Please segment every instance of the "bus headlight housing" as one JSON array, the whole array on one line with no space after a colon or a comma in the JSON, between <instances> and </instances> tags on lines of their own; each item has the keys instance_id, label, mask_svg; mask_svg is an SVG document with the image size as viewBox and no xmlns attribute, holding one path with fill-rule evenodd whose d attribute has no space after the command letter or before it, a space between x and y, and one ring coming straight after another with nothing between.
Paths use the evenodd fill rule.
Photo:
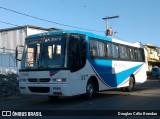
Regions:
<instances>
[{"instance_id":1,"label":"bus headlight housing","mask_svg":"<svg viewBox=\"0 0 160 119\"><path fill-rule=\"evenodd\" d=\"M66 78L55 78L57 79L52 79L54 83L55 82L66 82Z\"/></svg>"}]
</instances>

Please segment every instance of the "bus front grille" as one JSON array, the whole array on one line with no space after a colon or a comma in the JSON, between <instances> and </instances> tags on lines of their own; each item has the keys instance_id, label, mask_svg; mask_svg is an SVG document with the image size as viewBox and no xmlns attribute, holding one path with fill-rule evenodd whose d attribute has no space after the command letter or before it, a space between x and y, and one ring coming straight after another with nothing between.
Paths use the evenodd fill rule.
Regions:
<instances>
[{"instance_id":1,"label":"bus front grille","mask_svg":"<svg viewBox=\"0 0 160 119\"><path fill-rule=\"evenodd\" d=\"M40 93L48 93L50 90L50 88L48 87L28 87L31 92Z\"/></svg>"},{"instance_id":2,"label":"bus front grille","mask_svg":"<svg viewBox=\"0 0 160 119\"><path fill-rule=\"evenodd\" d=\"M31 82L49 82L50 80L50 78L29 78L28 81Z\"/></svg>"}]
</instances>

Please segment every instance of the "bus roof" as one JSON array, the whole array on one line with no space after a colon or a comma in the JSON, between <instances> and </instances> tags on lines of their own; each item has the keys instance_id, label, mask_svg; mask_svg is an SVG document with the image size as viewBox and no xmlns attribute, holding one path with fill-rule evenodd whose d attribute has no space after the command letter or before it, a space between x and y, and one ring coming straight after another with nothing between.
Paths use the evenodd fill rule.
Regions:
<instances>
[{"instance_id":1,"label":"bus roof","mask_svg":"<svg viewBox=\"0 0 160 119\"><path fill-rule=\"evenodd\" d=\"M104 40L107 39L112 39L105 36L96 35L96 34L88 32L81 31L75 30L59 30L57 31L53 31L41 33L28 36L27 35L27 39L36 38L38 38L42 36L48 36L53 35L66 34L75 33L90 36L88 37L100 38Z\"/></svg>"},{"instance_id":2,"label":"bus roof","mask_svg":"<svg viewBox=\"0 0 160 119\"><path fill-rule=\"evenodd\" d=\"M136 47L142 47L142 44L138 42L139 43L135 43L125 42L127 41L117 39L111 38L104 36L97 35L93 33L89 32L80 31L76 30L59 30L57 31L53 31L42 33L31 35L26 37L28 38L25 39L29 40L27 39L34 39L44 36L58 35L63 34L69 34L73 33L85 35L89 37L95 38L103 40L112 42L126 45Z\"/></svg>"}]
</instances>

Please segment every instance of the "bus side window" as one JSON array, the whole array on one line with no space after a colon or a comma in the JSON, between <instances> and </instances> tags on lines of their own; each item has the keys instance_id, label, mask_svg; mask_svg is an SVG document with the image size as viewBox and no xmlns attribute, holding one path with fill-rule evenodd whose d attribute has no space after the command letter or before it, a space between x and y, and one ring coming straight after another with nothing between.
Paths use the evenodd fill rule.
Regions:
<instances>
[{"instance_id":1,"label":"bus side window","mask_svg":"<svg viewBox=\"0 0 160 119\"><path fill-rule=\"evenodd\" d=\"M140 50L141 50L142 61L145 62L145 56L144 49L141 48Z\"/></svg>"},{"instance_id":2,"label":"bus side window","mask_svg":"<svg viewBox=\"0 0 160 119\"><path fill-rule=\"evenodd\" d=\"M129 59L128 47L121 45L119 45L120 58L123 59Z\"/></svg>"},{"instance_id":3,"label":"bus side window","mask_svg":"<svg viewBox=\"0 0 160 119\"><path fill-rule=\"evenodd\" d=\"M129 48L130 55L130 59L133 60L134 60L134 53L133 48Z\"/></svg>"},{"instance_id":4,"label":"bus side window","mask_svg":"<svg viewBox=\"0 0 160 119\"><path fill-rule=\"evenodd\" d=\"M134 59L137 60L138 60L138 53L137 49L134 49Z\"/></svg>"},{"instance_id":5,"label":"bus side window","mask_svg":"<svg viewBox=\"0 0 160 119\"><path fill-rule=\"evenodd\" d=\"M90 48L90 55L92 56L96 56L96 52L94 48Z\"/></svg>"},{"instance_id":6,"label":"bus side window","mask_svg":"<svg viewBox=\"0 0 160 119\"><path fill-rule=\"evenodd\" d=\"M125 59L127 59L128 61L129 57L129 49L126 45L125 48Z\"/></svg>"},{"instance_id":7,"label":"bus side window","mask_svg":"<svg viewBox=\"0 0 160 119\"><path fill-rule=\"evenodd\" d=\"M98 41L98 39L92 38L90 38L90 43L89 41L90 45L90 56L93 57L103 57L101 58L105 57L105 43L101 41Z\"/></svg>"},{"instance_id":8,"label":"bus side window","mask_svg":"<svg viewBox=\"0 0 160 119\"><path fill-rule=\"evenodd\" d=\"M112 44L108 43L107 45L108 57L113 57L113 55Z\"/></svg>"},{"instance_id":9,"label":"bus side window","mask_svg":"<svg viewBox=\"0 0 160 119\"><path fill-rule=\"evenodd\" d=\"M108 53L107 51L108 55L109 58L115 58L113 59L118 58L119 58L119 50L118 45L110 43L107 43L107 49Z\"/></svg>"},{"instance_id":10,"label":"bus side window","mask_svg":"<svg viewBox=\"0 0 160 119\"><path fill-rule=\"evenodd\" d=\"M101 57L105 57L105 46L104 42L98 42L98 56Z\"/></svg>"},{"instance_id":11,"label":"bus side window","mask_svg":"<svg viewBox=\"0 0 160 119\"><path fill-rule=\"evenodd\" d=\"M98 56L98 46L97 48L98 44L98 41L90 39L90 56L94 56L92 57L97 56Z\"/></svg>"},{"instance_id":12,"label":"bus side window","mask_svg":"<svg viewBox=\"0 0 160 119\"><path fill-rule=\"evenodd\" d=\"M145 61L144 50L142 49L138 49L138 60L141 61Z\"/></svg>"}]
</instances>

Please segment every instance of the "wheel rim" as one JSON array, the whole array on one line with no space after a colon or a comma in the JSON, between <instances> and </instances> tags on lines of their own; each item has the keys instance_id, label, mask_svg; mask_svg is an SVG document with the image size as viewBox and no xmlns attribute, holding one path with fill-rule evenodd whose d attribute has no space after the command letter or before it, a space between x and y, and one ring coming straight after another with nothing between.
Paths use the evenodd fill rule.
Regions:
<instances>
[{"instance_id":1,"label":"wheel rim","mask_svg":"<svg viewBox=\"0 0 160 119\"><path fill-rule=\"evenodd\" d=\"M92 84L88 84L87 88L87 92L88 96L92 96L94 91L93 85Z\"/></svg>"}]
</instances>

